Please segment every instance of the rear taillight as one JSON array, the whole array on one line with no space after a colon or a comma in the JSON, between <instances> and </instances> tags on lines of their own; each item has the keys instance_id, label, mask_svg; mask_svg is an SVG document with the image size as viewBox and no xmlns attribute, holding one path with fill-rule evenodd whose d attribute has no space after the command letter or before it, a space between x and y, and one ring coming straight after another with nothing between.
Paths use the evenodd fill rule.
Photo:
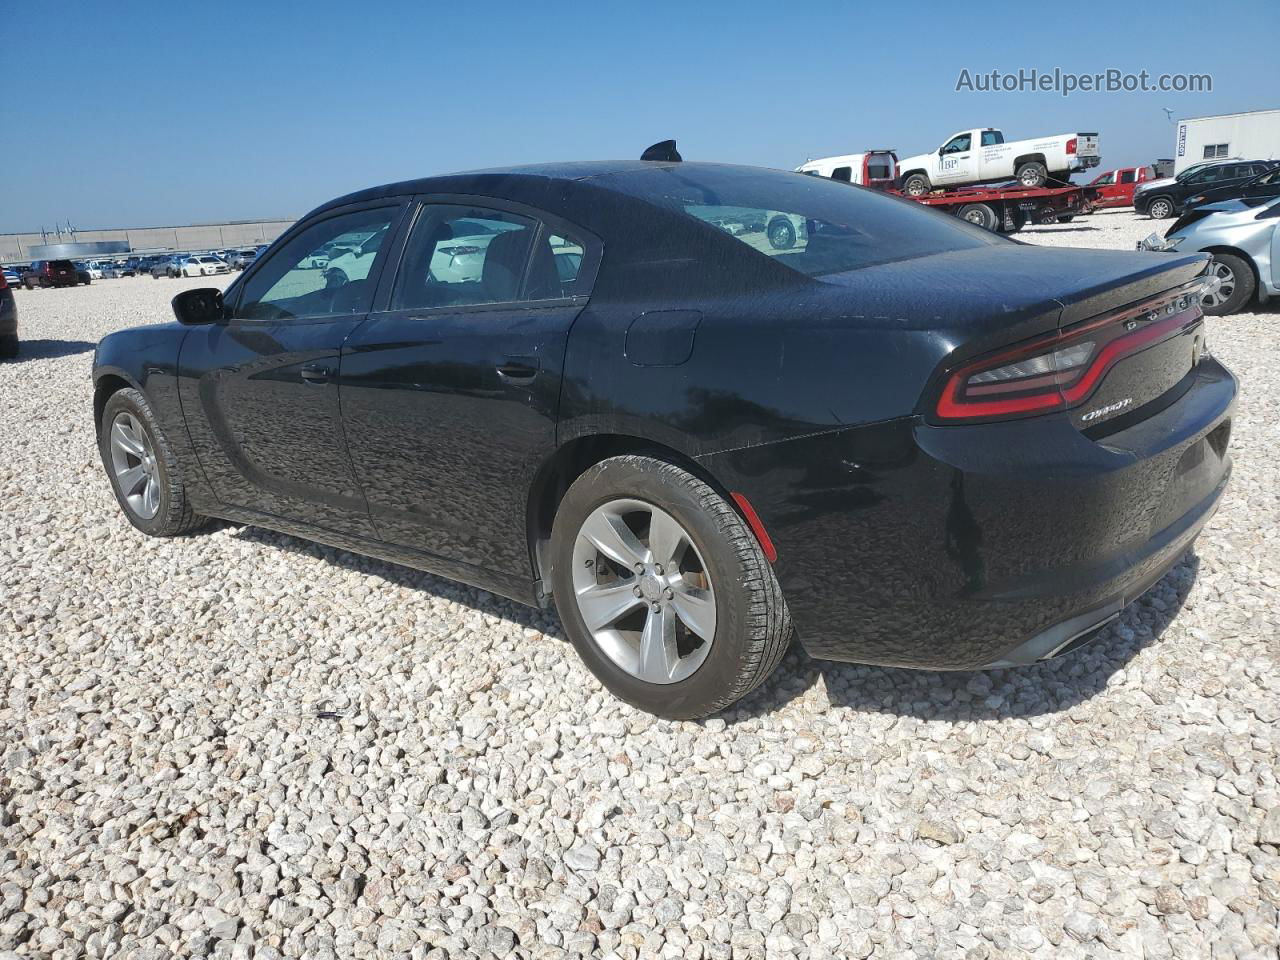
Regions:
<instances>
[{"instance_id":1,"label":"rear taillight","mask_svg":"<svg viewBox=\"0 0 1280 960\"><path fill-rule=\"evenodd\" d=\"M1066 144L1065 150L1066 154L1071 155L1077 152L1077 138L1069 138Z\"/></svg>"},{"instance_id":2,"label":"rear taillight","mask_svg":"<svg viewBox=\"0 0 1280 960\"><path fill-rule=\"evenodd\" d=\"M8 284L7 278L3 272L0 272L0 289L8 289Z\"/></svg>"},{"instance_id":3,"label":"rear taillight","mask_svg":"<svg viewBox=\"0 0 1280 960\"><path fill-rule=\"evenodd\" d=\"M1202 315L1199 299L1200 280L1136 306L1028 341L1024 344L970 361L947 373L935 410L935 418L947 422L1016 418L1072 408L1086 401L1108 371L1119 361L1198 322Z\"/></svg>"}]
</instances>

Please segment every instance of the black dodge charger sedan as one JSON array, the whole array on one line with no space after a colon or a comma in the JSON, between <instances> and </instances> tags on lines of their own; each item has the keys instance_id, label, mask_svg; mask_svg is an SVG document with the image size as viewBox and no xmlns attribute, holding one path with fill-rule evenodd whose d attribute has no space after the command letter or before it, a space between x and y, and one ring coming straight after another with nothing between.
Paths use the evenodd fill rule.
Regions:
<instances>
[{"instance_id":1,"label":"black dodge charger sedan","mask_svg":"<svg viewBox=\"0 0 1280 960\"><path fill-rule=\"evenodd\" d=\"M903 200L817 177L667 160L531 166L382 185L327 203L298 222L225 290L187 290L173 300L178 321L108 335L96 350L94 411L103 462L125 516L148 535L185 534L212 517L256 524L424 569L530 604L556 603L566 631L590 669L619 697L662 716L691 718L727 707L769 676L794 634L814 657L939 670L1027 664L1077 648L1175 564L1214 510L1227 482L1235 379L1207 350L1199 300L1208 256L1051 249L1020 244ZM775 247L766 225L787 222L795 238Z\"/></svg>"}]
</instances>

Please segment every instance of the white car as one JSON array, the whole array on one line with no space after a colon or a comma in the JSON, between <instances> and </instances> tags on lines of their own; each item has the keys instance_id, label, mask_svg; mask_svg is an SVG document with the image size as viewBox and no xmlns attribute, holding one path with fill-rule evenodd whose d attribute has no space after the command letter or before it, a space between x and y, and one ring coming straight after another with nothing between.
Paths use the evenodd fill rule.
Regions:
<instances>
[{"instance_id":1,"label":"white car","mask_svg":"<svg viewBox=\"0 0 1280 960\"><path fill-rule=\"evenodd\" d=\"M99 261L90 261L86 262L76 262L77 269L87 274L94 281L101 280L106 276L115 277L114 270L109 275Z\"/></svg>"},{"instance_id":2,"label":"white car","mask_svg":"<svg viewBox=\"0 0 1280 960\"><path fill-rule=\"evenodd\" d=\"M209 255L183 257L178 263L178 271L181 276L186 277L210 276L229 272L229 266L223 261L216 257Z\"/></svg>"},{"instance_id":3,"label":"white car","mask_svg":"<svg viewBox=\"0 0 1280 960\"><path fill-rule=\"evenodd\" d=\"M953 134L935 151L900 160L902 191L910 196L922 196L937 188L997 182L1016 179L1023 188L1043 187L1051 180L1066 182L1070 174L1100 164L1098 133L1068 133L1007 143L1001 130L994 128L974 128Z\"/></svg>"}]
</instances>

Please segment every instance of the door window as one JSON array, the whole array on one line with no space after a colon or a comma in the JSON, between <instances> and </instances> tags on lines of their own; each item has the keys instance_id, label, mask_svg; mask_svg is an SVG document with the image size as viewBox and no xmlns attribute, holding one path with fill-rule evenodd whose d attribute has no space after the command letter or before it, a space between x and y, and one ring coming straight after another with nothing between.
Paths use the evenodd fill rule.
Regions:
<instances>
[{"instance_id":1,"label":"door window","mask_svg":"<svg viewBox=\"0 0 1280 960\"><path fill-rule=\"evenodd\" d=\"M988 147L1003 144L1003 135L998 131L992 131L983 131L981 135L981 146Z\"/></svg>"},{"instance_id":2,"label":"door window","mask_svg":"<svg viewBox=\"0 0 1280 960\"><path fill-rule=\"evenodd\" d=\"M391 309L412 309L520 301L538 224L534 220L507 212L472 206L435 204L423 206L404 254ZM554 275L555 267L548 248L543 257L544 267Z\"/></svg>"},{"instance_id":3,"label":"door window","mask_svg":"<svg viewBox=\"0 0 1280 960\"><path fill-rule=\"evenodd\" d=\"M398 211L399 206L385 206L348 213L319 220L299 232L268 257L245 283L238 316L251 319L282 319L362 313L370 309L374 290L375 266L379 261L382 246ZM341 250L338 256L330 258L327 253Z\"/></svg>"},{"instance_id":4,"label":"door window","mask_svg":"<svg viewBox=\"0 0 1280 960\"><path fill-rule=\"evenodd\" d=\"M1121 170L1119 181L1122 184L1130 184L1135 182L1137 173L1136 169Z\"/></svg>"},{"instance_id":5,"label":"door window","mask_svg":"<svg viewBox=\"0 0 1280 960\"><path fill-rule=\"evenodd\" d=\"M1099 186L1110 185L1114 183L1115 173L1111 172L1098 177L1094 182L1094 186Z\"/></svg>"},{"instance_id":6,"label":"door window","mask_svg":"<svg viewBox=\"0 0 1280 960\"><path fill-rule=\"evenodd\" d=\"M944 146L942 152L946 154L962 153L970 150L971 140L971 135L967 133L955 137Z\"/></svg>"}]
</instances>

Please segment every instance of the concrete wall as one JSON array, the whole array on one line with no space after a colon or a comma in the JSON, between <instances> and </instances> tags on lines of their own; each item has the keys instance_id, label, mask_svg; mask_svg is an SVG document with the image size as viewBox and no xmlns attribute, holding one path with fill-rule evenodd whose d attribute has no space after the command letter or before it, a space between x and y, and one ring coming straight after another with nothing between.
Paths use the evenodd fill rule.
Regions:
<instances>
[{"instance_id":1,"label":"concrete wall","mask_svg":"<svg viewBox=\"0 0 1280 960\"><path fill-rule=\"evenodd\" d=\"M293 220L262 220L185 226L130 228L99 230L78 230L73 237L64 233L61 238L51 234L45 239L39 234L0 234L0 262L22 262L34 259L31 248L47 243L116 241L126 243L133 251L200 250L246 247L270 242L292 225Z\"/></svg>"},{"instance_id":2,"label":"concrete wall","mask_svg":"<svg viewBox=\"0 0 1280 960\"><path fill-rule=\"evenodd\" d=\"M1227 144L1227 157L1238 157L1245 160L1280 159L1280 109L1180 120L1177 126L1175 145L1175 172L1180 172L1186 167L1204 160L1205 145Z\"/></svg>"}]
</instances>

